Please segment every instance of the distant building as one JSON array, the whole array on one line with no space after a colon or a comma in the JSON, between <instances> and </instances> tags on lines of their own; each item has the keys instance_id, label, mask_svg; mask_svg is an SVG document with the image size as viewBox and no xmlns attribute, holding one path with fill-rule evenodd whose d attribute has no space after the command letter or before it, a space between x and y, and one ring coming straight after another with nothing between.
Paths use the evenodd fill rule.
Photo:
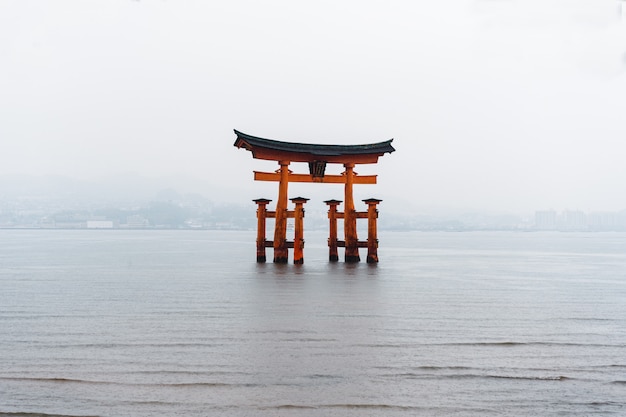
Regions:
<instances>
[{"instance_id":1,"label":"distant building","mask_svg":"<svg viewBox=\"0 0 626 417\"><path fill-rule=\"evenodd\" d=\"M559 229L564 230L575 231L579 231L586 230L588 227L587 215L582 211L576 210L566 210L560 215Z\"/></svg>"},{"instance_id":2,"label":"distant building","mask_svg":"<svg viewBox=\"0 0 626 417\"><path fill-rule=\"evenodd\" d=\"M614 212L593 212L589 214L589 229L596 231L603 231L614 230L618 229L620 225L619 218L618 214Z\"/></svg>"},{"instance_id":3,"label":"distant building","mask_svg":"<svg viewBox=\"0 0 626 417\"><path fill-rule=\"evenodd\" d=\"M110 220L89 220L86 225L87 229L110 229L114 228L114 222Z\"/></svg>"},{"instance_id":4,"label":"distant building","mask_svg":"<svg viewBox=\"0 0 626 417\"><path fill-rule=\"evenodd\" d=\"M557 215L556 211L552 210L548 210L546 211L539 211L535 212L535 228L539 230L557 230Z\"/></svg>"},{"instance_id":5,"label":"distant building","mask_svg":"<svg viewBox=\"0 0 626 417\"><path fill-rule=\"evenodd\" d=\"M86 224L85 222L78 221L62 220L60 221L55 221L54 223L54 227L58 229L80 229L85 228Z\"/></svg>"},{"instance_id":6,"label":"distant building","mask_svg":"<svg viewBox=\"0 0 626 417\"><path fill-rule=\"evenodd\" d=\"M149 222L147 218L141 215L131 215L126 218L126 226L129 228L145 228L149 226Z\"/></svg>"},{"instance_id":7,"label":"distant building","mask_svg":"<svg viewBox=\"0 0 626 417\"><path fill-rule=\"evenodd\" d=\"M588 213L578 210L566 210L560 213L553 210L548 210L544 211L535 211L535 219L534 230L582 231L626 231L626 210L619 212L594 212Z\"/></svg>"}]
</instances>

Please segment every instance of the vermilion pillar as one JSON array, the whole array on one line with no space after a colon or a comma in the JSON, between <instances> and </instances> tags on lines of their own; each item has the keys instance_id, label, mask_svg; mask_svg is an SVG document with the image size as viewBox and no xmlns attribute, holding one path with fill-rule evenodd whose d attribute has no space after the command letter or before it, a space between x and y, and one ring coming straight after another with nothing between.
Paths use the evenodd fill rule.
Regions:
<instances>
[{"instance_id":1,"label":"vermilion pillar","mask_svg":"<svg viewBox=\"0 0 626 417\"><path fill-rule=\"evenodd\" d=\"M356 221L357 217L354 205L353 191L354 177L354 163L344 163L345 171L345 184L344 223L345 245L345 262L359 262L360 260L358 249L358 243Z\"/></svg>"},{"instance_id":2,"label":"vermilion pillar","mask_svg":"<svg viewBox=\"0 0 626 417\"><path fill-rule=\"evenodd\" d=\"M339 260L338 253L337 225L337 217L338 219L337 206L342 202L339 200L333 200L324 201L329 207L328 215L329 221L329 236L328 240L329 252L329 261L335 262Z\"/></svg>"},{"instance_id":3,"label":"vermilion pillar","mask_svg":"<svg viewBox=\"0 0 626 417\"><path fill-rule=\"evenodd\" d=\"M294 227L295 231L294 240L294 264L303 264L303 251L304 245L303 226L304 210L303 206L309 199L301 197L297 197L290 200L295 204L294 221Z\"/></svg>"},{"instance_id":4,"label":"vermilion pillar","mask_svg":"<svg viewBox=\"0 0 626 417\"><path fill-rule=\"evenodd\" d=\"M377 228L377 223L378 211L376 207L382 200L371 198L369 199L363 200L368 206L367 219L368 217L368 233L367 246L368 250L367 255L367 263L378 263L377 247L378 249Z\"/></svg>"},{"instance_id":5,"label":"vermilion pillar","mask_svg":"<svg viewBox=\"0 0 626 417\"><path fill-rule=\"evenodd\" d=\"M260 199L252 200L258 205L257 212L257 238L256 242L257 256L257 262L262 263L266 262L266 253L265 249L266 241L266 225L267 211L266 206L271 200L262 198Z\"/></svg>"},{"instance_id":6,"label":"vermilion pillar","mask_svg":"<svg viewBox=\"0 0 626 417\"><path fill-rule=\"evenodd\" d=\"M279 172L280 176L279 189L276 211L275 229L273 245L274 249L274 263L288 263L288 251L286 235L287 223L287 198L289 175L289 161L279 161L280 168Z\"/></svg>"}]
</instances>

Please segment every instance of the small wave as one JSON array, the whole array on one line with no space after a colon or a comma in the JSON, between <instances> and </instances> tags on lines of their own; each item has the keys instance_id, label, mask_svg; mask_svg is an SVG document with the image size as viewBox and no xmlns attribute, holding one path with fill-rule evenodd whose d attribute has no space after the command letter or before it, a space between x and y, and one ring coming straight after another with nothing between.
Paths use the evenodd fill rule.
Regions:
<instances>
[{"instance_id":1,"label":"small wave","mask_svg":"<svg viewBox=\"0 0 626 417\"><path fill-rule=\"evenodd\" d=\"M285 339L281 339L281 341L288 342L335 342L336 340L337 339L325 338L289 338Z\"/></svg>"},{"instance_id":2,"label":"small wave","mask_svg":"<svg viewBox=\"0 0 626 417\"><path fill-rule=\"evenodd\" d=\"M596 401L588 403L583 405L587 405L595 407L607 407L605 406L614 407L622 407L623 405L622 403L610 401Z\"/></svg>"},{"instance_id":3,"label":"small wave","mask_svg":"<svg viewBox=\"0 0 626 417\"><path fill-rule=\"evenodd\" d=\"M356 403L352 404L348 403L346 404L332 404L321 406L319 408L344 409L367 409L390 410L400 410L404 411L415 410L419 407L411 406L407 406L388 404L366 404Z\"/></svg>"},{"instance_id":4,"label":"small wave","mask_svg":"<svg viewBox=\"0 0 626 417\"><path fill-rule=\"evenodd\" d=\"M303 405L287 404L283 404L281 405L274 406L268 407L262 407L259 409L264 410L270 410L274 409L279 410L291 410L312 409L316 409L319 407Z\"/></svg>"},{"instance_id":5,"label":"small wave","mask_svg":"<svg viewBox=\"0 0 626 417\"><path fill-rule=\"evenodd\" d=\"M214 340L210 341L204 342L183 342L161 343L145 343L141 342L131 343L75 343L55 344L54 347L66 349L73 348L85 348L90 349L94 348L99 349L110 349L133 348L178 348L201 347L212 347L223 346L223 343L219 343Z\"/></svg>"},{"instance_id":6,"label":"small wave","mask_svg":"<svg viewBox=\"0 0 626 417\"><path fill-rule=\"evenodd\" d=\"M486 375L485 377L491 378L502 379L522 380L545 381L561 381L572 380L572 378L564 376L537 376L539 377L533 376L516 376L494 375Z\"/></svg>"},{"instance_id":7,"label":"small wave","mask_svg":"<svg viewBox=\"0 0 626 417\"><path fill-rule=\"evenodd\" d=\"M444 371L451 370L455 371L462 370L466 370L477 369L475 368L468 367L462 366L417 366L419 367L415 367L412 369L419 370L440 371Z\"/></svg>"},{"instance_id":8,"label":"small wave","mask_svg":"<svg viewBox=\"0 0 626 417\"><path fill-rule=\"evenodd\" d=\"M359 344L355 345L356 347L371 348L405 348L411 345L406 344L394 344L389 343L385 344Z\"/></svg>"},{"instance_id":9,"label":"small wave","mask_svg":"<svg viewBox=\"0 0 626 417\"><path fill-rule=\"evenodd\" d=\"M577 321L581 321L600 322L613 322L618 321L617 319L600 317L573 317L569 318L563 318L562 320Z\"/></svg>"},{"instance_id":10,"label":"small wave","mask_svg":"<svg viewBox=\"0 0 626 417\"><path fill-rule=\"evenodd\" d=\"M343 377L339 375L323 374L312 374L307 376L307 377L313 379L342 379Z\"/></svg>"},{"instance_id":11,"label":"small wave","mask_svg":"<svg viewBox=\"0 0 626 417\"><path fill-rule=\"evenodd\" d=\"M239 383L204 382L191 382L169 383L143 383L131 382L101 381L63 378L62 378L10 377L0 377L0 380L25 381L32 382L57 383L76 384L112 385L127 386L165 387L225 387L232 386L249 387L256 386L259 384Z\"/></svg>"},{"instance_id":12,"label":"small wave","mask_svg":"<svg viewBox=\"0 0 626 417\"><path fill-rule=\"evenodd\" d=\"M308 333L307 331L303 330L252 330L254 331L250 331L250 333L259 334L274 334L272 335L281 334L304 334Z\"/></svg>"},{"instance_id":13,"label":"small wave","mask_svg":"<svg viewBox=\"0 0 626 417\"><path fill-rule=\"evenodd\" d=\"M248 376L253 375L249 372L235 371L224 371L206 370L198 371L176 370L141 370L139 371L133 371L132 374L137 375L154 375L158 376L169 375L177 376L200 377L223 376ZM120 375L127 375L129 372L109 372L110 375L112 373Z\"/></svg>"},{"instance_id":14,"label":"small wave","mask_svg":"<svg viewBox=\"0 0 626 417\"><path fill-rule=\"evenodd\" d=\"M52 414L33 412L4 412L0 411L0 417L99 417L97 416L82 416L74 415L56 414Z\"/></svg>"},{"instance_id":15,"label":"small wave","mask_svg":"<svg viewBox=\"0 0 626 417\"><path fill-rule=\"evenodd\" d=\"M432 374L424 373L424 374L413 372L408 372L406 373L401 373L386 375L384 376L395 378L422 379L502 379L517 380L540 381L562 381L571 380L572 378L564 376L523 376L509 375L487 374L477 374L469 373L465 374L461 373L449 374Z\"/></svg>"},{"instance_id":16,"label":"small wave","mask_svg":"<svg viewBox=\"0 0 626 417\"><path fill-rule=\"evenodd\" d=\"M463 342L425 343L424 346L434 346L457 347L506 347L529 346L589 346L600 347L604 346L611 347L620 347L621 345L588 344L582 344L567 342L526 342L504 341L498 342ZM403 344L395 344L389 343L387 344L359 344L354 346L360 347L373 348L402 348L411 347L415 345L409 343Z\"/></svg>"},{"instance_id":17,"label":"small wave","mask_svg":"<svg viewBox=\"0 0 626 417\"><path fill-rule=\"evenodd\" d=\"M468 378L487 379L501 379L516 380L539 381L565 381L573 379L565 376L521 376L509 375L487 374L458 374L456 375L449 375L437 376L437 378L460 379Z\"/></svg>"},{"instance_id":18,"label":"small wave","mask_svg":"<svg viewBox=\"0 0 626 417\"><path fill-rule=\"evenodd\" d=\"M66 378L52 378L30 377L0 377L0 380L24 381L37 382L62 383L69 383L92 384L119 384L114 382L102 381L86 380Z\"/></svg>"},{"instance_id":19,"label":"small wave","mask_svg":"<svg viewBox=\"0 0 626 417\"><path fill-rule=\"evenodd\" d=\"M463 347L470 346L482 347L483 346L506 347L526 346L533 345L549 345L557 343L533 342L524 342L504 341L499 342L463 342L441 343L437 343L432 345L441 346L459 346Z\"/></svg>"},{"instance_id":20,"label":"small wave","mask_svg":"<svg viewBox=\"0 0 626 417\"><path fill-rule=\"evenodd\" d=\"M439 343L429 344L432 346L454 346L465 347L469 346L482 347L506 347L529 346L561 346L584 347L609 347L613 348L620 347L625 347L626 345L622 344L609 344L587 343L559 342L525 342L503 341L501 342L463 342Z\"/></svg>"},{"instance_id":21,"label":"small wave","mask_svg":"<svg viewBox=\"0 0 626 417\"><path fill-rule=\"evenodd\" d=\"M409 369L417 371L456 371L481 369L483 368L478 368L462 366L446 366L426 365L421 366L415 366L407 368L401 368L404 369ZM378 369L391 371L400 369L396 367L384 366L379 366L374 368Z\"/></svg>"},{"instance_id":22,"label":"small wave","mask_svg":"<svg viewBox=\"0 0 626 417\"><path fill-rule=\"evenodd\" d=\"M300 410L323 409L359 409L382 410L398 410L405 411L418 409L418 407L387 404L372 404L350 403L344 404L323 404L312 406L314 405L287 404L275 405L277 406L260 407L261 410Z\"/></svg>"},{"instance_id":23,"label":"small wave","mask_svg":"<svg viewBox=\"0 0 626 417\"><path fill-rule=\"evenodd\" d=\"M150 400L135 400L131 401L125 400L127 401L119 401L120 403L133 406L166 406L177 405L180 403L166 401Z\"/></svg>"},{"instance_id":24,"label":"small wave","mask_svg":"<svg viewBox=\"0 0 626 417\"><path fill-rule=\"evenodd\" d=\"M184 382L180 383L176 383L154 384L141 384L144 385L159 387L187 388L190 387L252 387L259 386L259 384L249 383L231 383L209 382Z\"/></svg>"},{"instance_id":25,"label":"small wave","mask_svg":"<svg viewBox=\"0 0 626 417\"><path fill-rule=\"evenodd\" d=\"M626 385L626 380L615 380L617 381L612 381L611 384L620 385Z\"/></svg>"}]
</instances>

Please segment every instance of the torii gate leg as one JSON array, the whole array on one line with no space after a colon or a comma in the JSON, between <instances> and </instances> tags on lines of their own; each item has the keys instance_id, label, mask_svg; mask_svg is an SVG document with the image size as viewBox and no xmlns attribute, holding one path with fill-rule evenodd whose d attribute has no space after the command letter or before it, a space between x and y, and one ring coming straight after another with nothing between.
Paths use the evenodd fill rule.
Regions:
<instances>
[{"instance_id":1,"label":"torii gate leg","mask_svg":"<svg viewBox=\"0 0 626 417\"><path fill-rule=\"evenodd\" d=\"M275 218L275 228L273 246L274 244L274 263L288 263L288 251L286 235L287 223L287 192L288 194L289 161L279 161L280 167L280 177L278 197Z\"/></svg>"},{"instance_id":2,"label":"torii gate leg","mask_svg":"<svg viewBox=\"0 0 626 417\"><path fill-rule=\"evenodd\" d=\"M357 217L354 205L353 191L354 175L354 163L344 163L345 171L345 188L344 223L345 245L345 262L359 262L360 260L358 249L358 243L356 221Z\"/></svg>"},{"instance_id":3,"label":"torii gate leg","mask_svg":"<svg viewBox=\"0 0 626 417\"><path fill-rule=\"evenodd\" d=\"M334 262L339 261L338 252L337 225L337 217L338 219L337 206L342 202L338 200L328 200L324 202L329 206L328 216L329 220L329 236L328 240L329 252L329 261Z\"/></svg>"},{"instance_id":4,"label":"torii gate leg","mask_svg":"<svg viewBox=\"0 0 626 417\"><path fill-rule=\"evenodd\" d=\"M294 255L293 259L294 264L304 264L303 254L304 242L303 227L304 211L303 204L307 202L310 199L301 197L297 197L290 200L295 204L295 210L294 214L295 222L294 245Z\"/></svg>"},{"instance_id":5,"label":"torii gate leg","mask_svg":"<svg viewBox=\"0 0 626 417\"><path fill-rule=\"evenodd\" d=\"M261 199L252 200L258 205L257 212L257 239L256 243L257 251L257 263L266 263L266 254L265 250L266 244L266 225L267 211L266 206L271 200L261 198Z\"/></svg>"},{"instance_id":6,"label":"torii gate leg","mask_svg":"<svg viewBox=\"0 0 626 417\"><path fill-rule=\"evenodd\" d=\"M371 198L369 199L363 200L368 206L368 213L367 211L368 218L368 233L367 246L368 250L367 255L367 263L378 263L378 257L377 250L378 246L377 229L377 223L378 211L376 207L382 200Z\"/></svg>"}]
</instances>

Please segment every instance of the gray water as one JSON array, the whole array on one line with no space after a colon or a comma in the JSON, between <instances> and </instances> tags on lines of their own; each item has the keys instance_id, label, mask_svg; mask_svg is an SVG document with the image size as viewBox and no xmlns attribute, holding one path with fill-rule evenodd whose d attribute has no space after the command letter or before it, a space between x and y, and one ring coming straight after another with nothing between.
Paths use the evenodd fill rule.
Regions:
<instances>
[{"instance_id":1,"label":"gray water","mask_svg":"<svg viewBox=\"0 0 626 417\"><path fill-rule=\"evenodd\" d=\"M306 233L305 265L255 264L254 232L176 231L0 230L0 416L220 416L551 416L626 415L626 233L380 233L379 265L328 263L324 233Z\"/></svg>"}]
</instances>

